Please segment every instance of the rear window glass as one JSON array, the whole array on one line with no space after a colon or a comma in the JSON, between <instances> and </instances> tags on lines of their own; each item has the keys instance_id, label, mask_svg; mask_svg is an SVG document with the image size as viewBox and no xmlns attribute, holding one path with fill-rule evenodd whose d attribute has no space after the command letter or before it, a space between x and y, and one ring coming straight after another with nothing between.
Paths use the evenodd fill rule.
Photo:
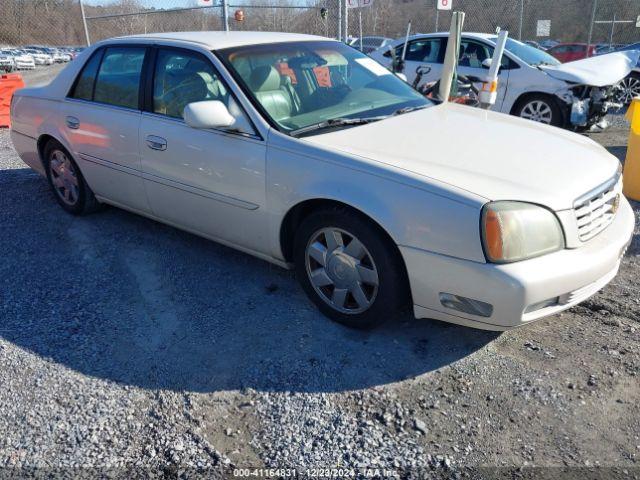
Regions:
<instances>
[{"instance_id":1,"label":"rear window glass","mask_svg":"<svg viewBox=\"0 0 640 480\"><path fill-rule=\"evenodd\" d=\"M84 67L76 83L74 90L71 95L72 98L87 100L92 100L93 92L93 87L102 55L103 51L102 49L94 54Z\"/></svg>"},{"instance_id":2,"label":"rear window glass","mask_svg":"<svg viewBox=\"0 0 640 480\"><path fill-rule=\"evenodd\" d=\"M105 53L97 77L94 92L94 101L117 106L138 109L140 80L145 53L145 48L123 47L117 48L108 48Z\"/></svg>"}]
</instances>

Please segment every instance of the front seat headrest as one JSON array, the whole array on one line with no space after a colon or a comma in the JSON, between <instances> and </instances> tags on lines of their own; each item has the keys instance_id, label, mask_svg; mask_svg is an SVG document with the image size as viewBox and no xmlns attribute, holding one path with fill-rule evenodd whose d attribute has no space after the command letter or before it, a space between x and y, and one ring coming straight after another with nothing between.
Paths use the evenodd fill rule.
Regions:
<instances>
[{"instance_id":1,"label":"front seat headrest","mask_svg":"<svg viewBox=\"0 0 640 480\"><path fill-rule=\"evenodd\" d=\"M279 90L281 83L281 79L277 70L273 66L265 65L256 68L251 73L250 80L249 78L250 87L254 92Z\"/></svg>"}]
</instances>

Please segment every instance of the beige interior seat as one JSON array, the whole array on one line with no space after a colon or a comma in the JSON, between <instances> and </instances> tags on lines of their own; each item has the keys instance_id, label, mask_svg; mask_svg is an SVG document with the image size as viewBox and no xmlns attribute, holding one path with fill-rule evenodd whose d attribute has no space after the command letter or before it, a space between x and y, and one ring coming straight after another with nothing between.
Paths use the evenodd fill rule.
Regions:
<instances>
[{"instance_id":1,"label":"beige interior seat","mask_svg":"<svg viewBox=\"0 0 640 480\"><path fill-rule=\"evenodd\" d=\"M290 117L292 112L292 100L289 94L283 86L280 75L274 66L264 65L254 69L251 73L249 80L250 87L256 96L256 98L274 120L278 121L286 119Z\"/></svg>"}]
</instances>

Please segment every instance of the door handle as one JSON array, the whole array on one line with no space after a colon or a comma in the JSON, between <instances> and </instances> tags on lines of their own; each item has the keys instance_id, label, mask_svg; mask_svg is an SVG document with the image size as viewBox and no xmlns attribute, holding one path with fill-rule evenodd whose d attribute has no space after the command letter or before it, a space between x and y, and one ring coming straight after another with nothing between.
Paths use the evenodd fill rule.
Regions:
<instances>
[{"instance_id":1,"label":"door handle","mask_svg":"<svg viewBox=\"0 0 640 480\"><path fill-rule=\"evenodd\" d=\"M66 119L66 123L69 129L78 129L80 125L80 121L75 117L71 116L67 116Z\"/></svg>"},{"instance_id":2,"label":"door handle","mask_svg":"<svg viewBox=\"0 0 640 480\"><path fill-rule=\"evenodd\" d=\"M167 146L167 142L164 138L152 135L148 135L146 139L147 146L152 149L162 151L166 150Z\"/></svg>"}]
</instances>

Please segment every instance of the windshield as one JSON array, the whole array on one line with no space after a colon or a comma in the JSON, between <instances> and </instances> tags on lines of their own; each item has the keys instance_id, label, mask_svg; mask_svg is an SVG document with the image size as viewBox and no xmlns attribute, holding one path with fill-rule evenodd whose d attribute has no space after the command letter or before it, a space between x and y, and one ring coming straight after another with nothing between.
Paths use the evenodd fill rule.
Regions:
<instances>
[{"instance_id":1,"label":"windshield","mask_svg":"<svg viewBox=\"0 0 640 480\"><path fill-rule=\"evenodd\" d=\"M546 52L537 48L527 45L515 40L508 38L505 47L508 51L518 57L525 62L532 66L545 65L559 65L561 62ZM489 39L494 42L498 41L496 36Z\"/></svg>"},{"instance_id":2,"label":"windshield","mask_svg":"<svg viewBox=\"0 0 640 480\"><path fill-rule=\"evenodd\" d=\"M293 132L314 125L339 119L376 119L396 113L401 109L419 108L433 104L408 85L372 59L341 43L332 41L292 42L248 46L220 50L218 54L254 102L282 132ZM333 122L333 128L344 128L357 123L339 124Z\"/></svg>"}]
</instances>

